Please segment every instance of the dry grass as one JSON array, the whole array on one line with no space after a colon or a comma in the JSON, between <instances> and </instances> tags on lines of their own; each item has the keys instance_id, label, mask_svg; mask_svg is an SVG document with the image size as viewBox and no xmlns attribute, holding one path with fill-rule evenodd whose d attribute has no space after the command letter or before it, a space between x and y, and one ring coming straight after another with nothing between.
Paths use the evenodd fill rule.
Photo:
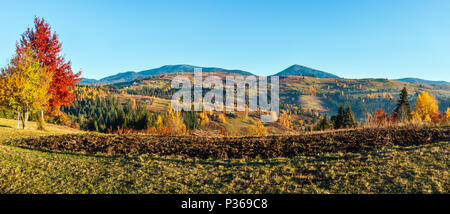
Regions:
<instances>
[{"instance_id":1,"label":"dry grass","mask_svg":"<svg viewBox=\"0 0 450 214\"><path fill-rule=\"evenodd\" d=\"M60 126L51 124L47 124L45 131L37 129L37 122L28 122L28 127L24 130L21 128L17 129L17 121L15 120L0 118L0 142L4 142L10 140L22 138L51 135L70 134L83 133L83 131L64 126Z\"/></svg>"},{"instance_id":2,"label":"dry grass","mask_svg":"<svg viewBox=\"0 0 450 214\"><path fill-rule=\"evenodd\" d=\"M317 155L313 157L301 156L293 158L287 158L244 160L240 159L226 160L209 160L185 159L175 156L158 156L152 155L130 156L117 156L85 155L73 153L47 152L9 146L0 146L0 193L116 193L120 194L137 193L248 193L396 193L449 193L449 142L430 145L385 150L366 153L334 153Z\"/></svg>"}]
</instances>

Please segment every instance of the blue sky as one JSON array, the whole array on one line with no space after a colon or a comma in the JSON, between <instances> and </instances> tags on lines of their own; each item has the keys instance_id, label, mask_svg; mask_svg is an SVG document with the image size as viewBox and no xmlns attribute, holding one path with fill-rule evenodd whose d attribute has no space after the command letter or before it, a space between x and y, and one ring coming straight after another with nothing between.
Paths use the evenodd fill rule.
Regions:
<instances>
[{"instance_id":1,"label":"blue sky","mask_svg":"<svg viewBox=\"0 0 450 214\"><path fill-rule=\"evenodd\" d=\"M2 0L0 10L0 66L5 66L14 52L16 42L27 27L33 26L33 16L44 17L58 33L63 44L63 54L72 61L74 71L82 70L84 77L99 78L125 71L138 71L170 64L187 64L245 70L261 75L274 74L293 64L299 64L322 70L347 78L390 78L415 77L433 80L450 80L450 0L363 0L351 1L347 0L273 1L219 0L191 1L126 1L80 0L76 1Z\"/></svg>"}]
</instances>

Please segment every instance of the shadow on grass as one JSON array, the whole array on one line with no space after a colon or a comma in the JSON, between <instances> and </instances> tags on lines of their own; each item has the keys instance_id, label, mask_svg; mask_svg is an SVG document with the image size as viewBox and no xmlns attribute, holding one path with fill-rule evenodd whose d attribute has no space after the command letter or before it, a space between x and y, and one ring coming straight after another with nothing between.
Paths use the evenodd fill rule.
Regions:
<instances>
[{"instance_id":1,"label":"shadow on grass","mask_svg":"<svg viewBox=\"0 0 450 214\"><path fill-rule=\"evenodd\" d=\"M75 152L59 151L52 150L39 148L34 148L20 145L16 145L8 143L3 143L3 145L5 145L22 149L27 150L33 151L37 151L49 154L54 154L69 155L81 157L91 157L100 158L115 159L123 157L127 157L125 156L121 156L117 155L113 156L114 155L101 154L97 154L79 153Z\"/></svg>"},{"instance_id":2,"label":"shadow on grass","mask_svg":"<svg viewBox=\"0 0 450 214\"><path fill-rule=\"evenodd\" d=\"M187 157L172 157L169 155L165 157L157 156L153 154L139 154L121 155L95 154L84 153L65 151L58 151L40 148L34 148L20 145L16 145L9 143L2 143L5 145L22 149L41 152L49 154L55 154L68 155L80 157L86 157L103 158L109 160L119 160L127 162L136 161L142 161L141 158L144 157L144 160L150 160L167 162L193 166L197 164L216 166L226 166L230 167L239 166L266 166L264 165L274 166L284 164L293 161L297 161L299 157L309 157L306 159L302 160L308 162L323 161L335 161L344 159L347 160L360 158L353 155L346 155L338 157L321 156L301 155L294 157L282 157L266 159L246 159L242 158L230 159L203 159ZM244 161L242 162L235 162L237 161Z\"/></svg>"},{"instance_id":3,"label":"shadow on grass","mask_svg":"<svg viewBox=\"0 0 450 214\"><path fill-rule=\"evenodd\" d=\"M144 154L122 155L94 154L82 153L63 151L58 151L46 149L38 148L34 148L20 145L16 145L9 143L1 143L4 145L31 151L37 151L49 154L55 154L68 155L80 157L87 157L102 158L110 160L116 160L121 159L128 162L135 160L140 161L140 159L143 155L147 156L143 159L149 160L162 161L167 162L178 163L188 165L193 165L198 164L220 166L253 166L272 165L276 165L283 164L289 161L287 157L285 161L268 160L243 159L244 163L237 163L229 159L218 159L208 160L193 158L189 158L181 159L166 157L159 157L151 156L154 154Z\"/></svg>"},{"instance_id":4,"label":"shadow on grass","mask_svg":"<svg viewBox=\"0 0 450 214\"><path fill-rule=\"evenodd\" d=\"M176 159L160 157L148 157L149 159L154 160L168 162L184 164L188 165L203 164L201 165L223 166L260 166L269 165L273 166L287 163L289 161L286 157L286 161L266 160L261 161L263 162L253 159L244 159L245 163L233 162L232 160L226 159L216 159L210 160L194 159L190 158L186 160L180 159Z\"/></svg>"},{"instance_id":5,"label":"shadow on grass","mask_svg":"<svg viewBox=\"0 0 450 214\"><path fill-rule=\"evenodd\" d=\"M4 125L0 124L0 127L5 128L12 128L12 127L8 125Z\"/></svg>"}]
</instances>

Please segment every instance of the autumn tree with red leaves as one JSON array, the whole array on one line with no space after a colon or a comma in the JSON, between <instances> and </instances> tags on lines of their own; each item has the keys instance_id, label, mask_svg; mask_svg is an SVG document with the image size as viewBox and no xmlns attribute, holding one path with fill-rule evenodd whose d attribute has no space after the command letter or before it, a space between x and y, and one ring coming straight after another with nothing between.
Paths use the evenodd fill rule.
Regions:
<instances>
[{"instance_id":1,"label":"autumn tree with red leaves","mask_svg":"<svg viewBox=\"0 0 450 214\"><path fill-rule=\"evenodd\" d=\"M34 24L35 24L34 29L27 28L27 31L23 33L20 41L16 46L16 51L19 56L25 54L23 50L31 49L35 55L34 57L40 61L45 68L47 68L52 75L52 80L49 89L49 93L52 96L46 106L47 111L50 112L60 111L61 105L69 106L71 105L75 96L71 89L82 79L80 78L81 72L73 74L71 67L71 62L66 60L61 54L61 44L58 39L58 35L54 32L52 33L50 25L42 18L35 17Z\"/></svg>"},{"instance_id":2,"label":"autumn tree with red leaves","mask_svg":"<svg viewBox=\"0 0 450 214\"><path fill-rule=\"evenodd\" d=\"M373 114L374 119L377 125L382 125L386 123L387 122L387 118L388 118L387 114L384 109L380 108L378 111Z\"/></svg>"}]
</instances>

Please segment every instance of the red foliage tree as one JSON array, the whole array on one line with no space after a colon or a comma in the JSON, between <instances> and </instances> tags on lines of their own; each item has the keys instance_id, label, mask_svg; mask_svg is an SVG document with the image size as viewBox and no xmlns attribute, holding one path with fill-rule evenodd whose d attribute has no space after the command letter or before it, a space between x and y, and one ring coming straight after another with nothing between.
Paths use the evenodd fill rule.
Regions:
<instances>
[{"instance_id":1,"label":"red foliage tree","mask_svg":"<svg viewBox=\"0 0 450 214\"><path fill-rule=\"evenodd\" d=\"M61 50L61 44L58 39L56 32L52 33L50 25L42 18L36 17L34 21L34 29L28 28L26 32L23 33L20 41L16 46L16 51L18 55L23 55L23 50L27 50L28 47L34 51L36 57L52 74L52 81L48 92L52 95L46 107L48 111L59 110L61 105L70 106L72 103L75 95L70 91L70 87L75 87L76 83L80 81L81 72L74 74L72 71L70 61L66 62L64 57L60 55Z\"/></svg>"},{"instance_id":2,"label":"red foliage tree","mask_svg":"<svg viewBox=\"0 0 450 214\"><path fill-rule=\"evenodd\" d=\"M373 114L375 120L378 125L382 125L386 123L387 121L387 115L384 109L380 108L377 112Z\"/></svg>"}]
</instances>

